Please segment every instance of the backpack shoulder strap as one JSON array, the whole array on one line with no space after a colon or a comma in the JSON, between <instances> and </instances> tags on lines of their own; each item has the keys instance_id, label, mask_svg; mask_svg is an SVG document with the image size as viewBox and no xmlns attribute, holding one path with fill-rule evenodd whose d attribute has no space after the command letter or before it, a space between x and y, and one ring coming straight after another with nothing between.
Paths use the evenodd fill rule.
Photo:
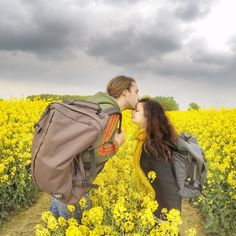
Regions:
<instances>
[{"instance_id":1,"label":"backpack shoulder strap","mask_svg":"<svg viewBox=\"0 0 236 236\"><path fill-rule=\"evenodd\" d=\"M118 114L119 116L119 120L118 133L121 133L122 117L122 114L119 108L115 107L114 106L112 103L107 103L106 104L110 104L113 106L108 108L107 108L101 111L109 115L110 116L114 114ZM102 103L104 104L106 103L104 103Z\"/></svg>"},{"instance_id":2,"label":"backpack shoulder strap","mask_svg":"<svg viewBox=\"0 0 236 236\"><path fill-rule=\"evenodd\" d=\"M177 143L176 145L166 141L163 142L171 149L171 151L177 152L183 155L188 155L188 153L187 148L185 151L184 149L179 147Z\"/></svg>"},{"instance_id":3,"label":"backpack shoulder strap","mask_svg":"<svg viewBox=\"0 0 236 236\"><path fill-rule=\"evenodd\" d=\"M69 105L74 105L78 107L87 107L96 111L100 112L101 110L101 109L99 104L87 101L77 100L66 100L61 103L63 103Z\"/></svg>"}]
</instances>

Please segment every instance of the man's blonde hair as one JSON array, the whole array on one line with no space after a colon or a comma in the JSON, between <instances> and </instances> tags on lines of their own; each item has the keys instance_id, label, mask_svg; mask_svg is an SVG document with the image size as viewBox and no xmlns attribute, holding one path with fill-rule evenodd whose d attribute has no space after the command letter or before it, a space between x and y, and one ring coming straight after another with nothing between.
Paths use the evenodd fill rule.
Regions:
<instances>
[{"instance_id":1,"label":"man's blonde hair","mask_svg":"<svg viewBox=\"0 0 236 236\"><path fill-rule=\"evenodd\" d=\"M136 82L133 78L122 75L115 77L108 83L107 88L107 93L111 96L115 98L119 98L124 90L126 90L126 89L130 91L131 86L132 88L132 83Z\"/></svg>"}]
</instances>

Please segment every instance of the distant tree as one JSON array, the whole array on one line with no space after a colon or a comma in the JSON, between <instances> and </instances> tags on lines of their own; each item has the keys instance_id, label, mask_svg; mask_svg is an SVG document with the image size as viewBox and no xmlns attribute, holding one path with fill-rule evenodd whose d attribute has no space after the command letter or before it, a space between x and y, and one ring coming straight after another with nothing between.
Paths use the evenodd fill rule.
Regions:
<instances>
[{"instance_id":1,"label":"distant tree","mask_svg":"<svg viewBox=\"0 0 236 236\"><path fill-rule=\"evenodd\" d=\"M140 98L144 98L153 99L153 97L149 95L145 95Z\"/></svg>"},{"instance_id":2,"label":"distant tree","mask_svg":"<svg viewBox=\"0 0 236 236\"><path fill-rule=\"evenodd\" d=\"M31 100L35 99L36 97L40 99L42 99L49 100L47 99L60 100L62 101L67 100L85 100L89 98L90 97L89 95L85 96L77 95L62 95L46 94L39 94L41 95L36 95L28 96L27 98Z\"/></svg>"},{"instance_id":3,"label":"distant tree","mask_svg":"<svg viewBox=\"0 0 236 236\"><path fill-rule=\"evenodd\" d=\"M168 111L179 110L179 106L173 97L166 97L158 96L153 99L160 103L165 111Z\"/></svg>"},{"instance_id":4,"label":"distant tree","mask_svg":"<svg viewBox=\"0 0 236 236\"><path fill-rule=\"evenodd\" d=\"M189 104L188 110L198 110L201 108L198 106L199 105L193 102Z\"/></svg>"}]
</instances>

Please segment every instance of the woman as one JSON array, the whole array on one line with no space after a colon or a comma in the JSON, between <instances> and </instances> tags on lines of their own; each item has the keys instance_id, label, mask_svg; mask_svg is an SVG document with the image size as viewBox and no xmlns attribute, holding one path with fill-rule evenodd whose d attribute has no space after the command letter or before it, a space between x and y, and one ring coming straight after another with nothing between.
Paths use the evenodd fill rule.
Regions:
<instances>
[{"instance_id":1,"label":"woman","mask_svg":"<svg viewBox=\"0 0 236 236\"><path fill-rule=\"evenodd\" d=\"M168 143L175 146L178 136L173 127L170 123L161 105L156 101L145 98L140 100L132 114L132 121L138 125L140 129L137 135L138 143L135 153L135 167L140 181L148 192L152 193L155 197L159 205L157 210L153 213L158 219L163 219L161 212L163 208L167 208L167 210L176 209L181 210L181 202L182 200L178 193L179 190L172 170L171 159L171 150ZM148 173L152 171L156 172L156 177L151 184L148 180Z\"/></svg>"}]
</instances>

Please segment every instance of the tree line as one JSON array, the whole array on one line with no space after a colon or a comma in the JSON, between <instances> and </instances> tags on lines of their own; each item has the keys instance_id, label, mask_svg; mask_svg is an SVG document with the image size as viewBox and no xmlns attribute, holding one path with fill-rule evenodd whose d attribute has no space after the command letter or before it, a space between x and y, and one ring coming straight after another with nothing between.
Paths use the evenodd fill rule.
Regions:
<instances>
[{"instance_id":1,"label":"tree line","mask_svg":"<svg viewBox=\"0 0 236 236\"><path fill-rule=\"evenodd\" d=\"M48 99L64 101L67 100L87 100L92 95L85 95L87 96L81 95L63 95L45 94L41 94L39 95L31 95L26 98L31 100L35 99L35 98L48 100ZM168 97L160 96L152 97L148 95L146 95L142 97L153 99L160 103L165 111L172 111L179 110L179 106L178 104L173 97ZM195 103L193 102L189 104L188 110L198 110L201 108Z\"/></svg>"}]
</instances>

